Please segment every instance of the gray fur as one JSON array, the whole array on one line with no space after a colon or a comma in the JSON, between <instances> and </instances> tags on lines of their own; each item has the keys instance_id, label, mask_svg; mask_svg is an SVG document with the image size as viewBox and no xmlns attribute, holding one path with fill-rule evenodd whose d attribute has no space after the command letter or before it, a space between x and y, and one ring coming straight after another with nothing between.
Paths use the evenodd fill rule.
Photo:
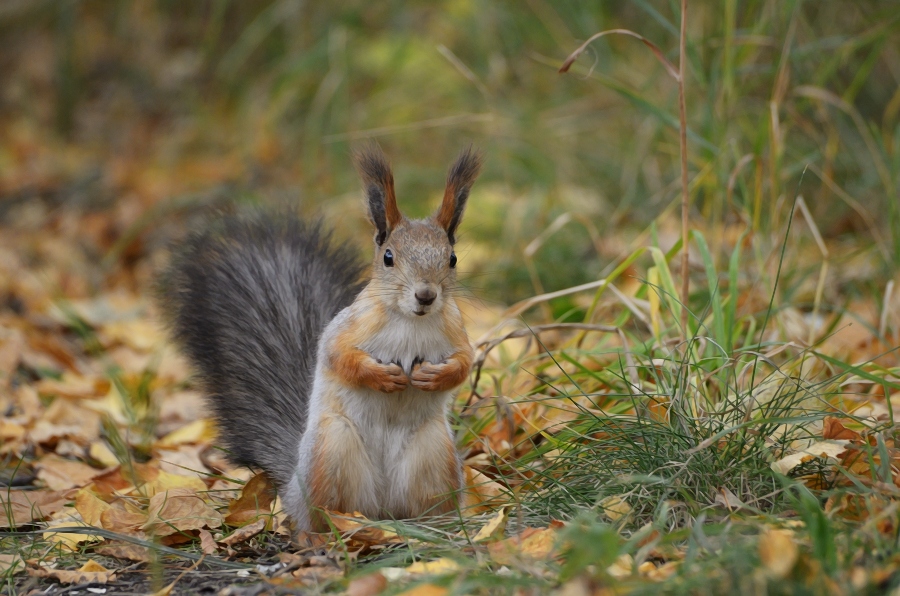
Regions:
<instances>
[{"instance_id":1,"label":"gray fur","mask_svg":"<svg viewBox=\"0 0 900 596\"><path fill-rule=\"evenodd\" d=\"M305 223L294 216L257 214L250 216L229 216L218 219L208 229L191 236L176 254L159 287L162 306L172 332L194 366L221 430L221 438L235 463L262 469L271 475L281 490L288 484L298 464L297 444L305 428L319 337L331 318L352 302L362 287L361 276L363 269L352 251L334 245L319 223Z\"/></svg>"}]
</instances>

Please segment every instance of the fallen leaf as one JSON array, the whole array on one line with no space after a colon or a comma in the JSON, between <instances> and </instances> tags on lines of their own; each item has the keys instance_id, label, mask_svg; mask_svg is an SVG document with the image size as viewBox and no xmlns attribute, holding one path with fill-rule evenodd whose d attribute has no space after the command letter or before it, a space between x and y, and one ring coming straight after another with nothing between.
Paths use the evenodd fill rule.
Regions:
<instances>
[{"instance_id":1,"label":"fallen leaf","mask_svg":"<svg viewBox=\"0 0 900 596\"><path fill-rule=\"evenodd\" d=\"M48 487L54 490L63 490L83 486L89 483L95 477L103 472L92 467L82 462L65 459L54 454L49 454L40 459L34 466L38 469L37 477L45 482Z\"/></svg>"},{"instance_id":2,"label":"fallen leaf","mask_svg":"<svg viewBox=\"0 0 900 596\"><path fill-rule=\"evenodd\" d=\"M0 575L5 575L10 572L12 575L17 574L23 571L26 566L20 556L16 554L0 554Z\"/></svg>"},{"instance_id":3,"label":"fallen leaf","mask_svg":"<svg viewBox=\"0 0 900 596\"><path fill-rule=\"evenodd\" d=\"M357 547L365 547L376 545L395 543L400 541L398 535L392 531L381 528L358 512L349 515L325 510L324 513L333 527L341 534L344 541L352 544Z\"/></svg>"},{"instance_id":4,"label":"fallen leaf","mask_svg":"<svg viewBox=\"0 0 900 596\"><path fill-rule=\"evenodd\" d=\"M103 566L90 559L81 569L76 570L47 569L40 567L27 569L28 574L37 577L55 579L61 583L70 584L85 584L92 583L105 584L116 579L116 575L115 571L106 570Z\"/></svg>"},{"instance_id":5,"label":"fallen leaf","mask_svg":"<svg viewBox=\"0 0 900 596\"><path fill-rule=\"evenodd\" d=\"M520 535L497 542L488 545L488 551L495 562L501 564L511 564L523 558L540 559L546 559L551 555L554 549L556 540L556 531L551 529L526 528Z\"/></svg>"},{"instance_id":6,"label":"fallen leaf","mask_svg":"<svg viewBox=\"0 0 900 596\"><path fill-rule=\"evenodd\" d=\"M759 538L758 548L761 562L770 576L776 579L783 579L790 573L798 559L799 553L793 532L785 529L767 529Z\"/></svg>"},{"instance_id":7,"label":"fallen leaf","mask_svg":"<svg viewBox=\"0 0 900 596\"><path fill-rule=\"evenodd\" d=\"M99 462L106 467L112 467L118 465L118 459L109 447L104 441L98 440L91 443L89 450L89 454L91 458Z\"/></svg>"},{"instance_id":8,"label":"fallen leaf","mask_svg":"<svg viewBox=\"0 0 900 596\"><path fill-rule=\"evenodd\" d=\"M109 380L99 377L86 377L67 372L59 380L49 378L41 379L35 386L39 394L57 396L75 400L106 396L110 388Z\"/></svg>"},{"instance_id":9,"label":"fallen leaf","mask_svg":"<svg viewBox=\"0 0 900 596\"><path fill-rule=\"evenodd\" d=\"M464 469L466 482L464 505L467 513L472 514L479 513L488 510L493 506L501 503L507 498L508 494L501 485L474 468L465 465Z\"/></svg>"},{"instance_id":10,"label":"fallen leaf","mask_svg":"<svg viewBox=\"0 0 900 596\"><path fill-rule=\"evenodd\" d=\"M155 445L158 448L174 447L185 444L189 444L208 443L215 438L215 430L211 423L208 419L199 419L180 427L158 440Z\"/></svg>"},{"instance_id":11,"label":"fallen leaf","mask_svg":"<svg viewBox=\"0 0 900 596\"><path fill-rule=\"evenodd\" d=\"M113 557L119 559L128 560L138 562L151 562L151 557L149 549L135 544L112 544L98 547L93 551L100 555Z\"/></svg>"},{"instance_id":12,"label":"fallen leaf","mask_svg":"<svg viewBox=\"0 0 900 596\"><path fill-rule=\"evenodd\" d=\"M207 555L215 555L218 551L218 546L211 533L205 529L200 529L199 533L201 548L202 552Z\"/></svg>"},{"instance_id":13,"label":"fallen leaf","mask_svg":"<svg viewBox=\"0 0 900 596\"><path fill-rule=\"evenodd\" d=\"M775 471L785 475L802 463L809 461L814 458L836 458L843 452L844 452L849 441L845 440L828 440L818 442L772 463L771 468Z\"/></svg>"},{"instance_id":14,"label":"fallen leaf","mask_svg":"<svg viewBox=\"0 0 900 596\"><path fill-rule=\"evenodd\" d=\"M488 521L484 526L483 525L472 539L475 542L483 542L499 540L503 538L508 519L507 511L507 507L501 507L499 511L493 516Z\"/></svg>"},{"instance_id":15,"label":"fallen leaf","mask_svg":"<svg viewBox=\"0 0 900 596\"><path fill-rule=\"evenodd\" d=\"M247 525L240 528L221 540L222 543L228 546L232 546L248 540L262 532L265 528L268 520L264 518L260 518L256 522Z\"/></svg>"},{"instance_id":16,"label":"fallen leaf","mask_svg":"<svg viewBox=\"0 0 900 596\"><path fill-rule=\"evenodd\" d=\"M634 567L634 562L632 556L628 554L622 554L606 569L607 573L611 576L617 579L622 579L628 577L632 574Z\"/></svg>"},{"instance_id":17,"label":"fallen leaf","mask_svg":"<svg viewBox=\"0 0 900 596\"><path fill-rule=\"evenodd\" d=\"M148 508L148 521L141 527L150 535L160 537L202 528L215 528L221 526L222 518L220 514L209 506L192 488L175 488L168 491L155 494L150 500Z\"/></svg>"},{"instance_id":18,"label":"fallen leaf","mask_svg":"<svg viewBox=\"0 0 900 596\"><path fill-rule=\"evenodd\" d=\"M262 515L271 515L271 506L275 498L275 490L267 475L261 473L253 477L244 485L239 498L229 504L229 513L225 518L225 522L230 525L239 525L254 521Z\"/></svg>"},{"instance_id":19,"label":"fallen leaf","mask_svg":"<svg viewBox=\"0 0 900 596\"><path fill-rule=\"evenodd\" d=\"M90 526L101 527L101 517L104 512L110 508L109 504L103 501L92 491L85 488L78 490L75 496L75 508L80 514L85 523Z\"/></svg>"},{"instance_id":20,"label":"fallen leaf","mask_svg":"<svg viewBox=\"0 0 900 596\"><path fill-rule=\"evenodd\" d=\"M80 543L93 542L99 542L103 538L91 533L69 532L55 532L54 528L66 529L83 527L90 528L84 522L77 510L73 507L66 507L54 514L52 520L48 522L47 527L42 533L44 539L56 543L67 550L78 552Z\"/></svg>"},{"instance_id":21,"label":"fallen leaf","mask_svg":"<svg viewBox=\"0 0 900 596\"><path fill-rule=\"evenodd\" d=\"M839 419L832 417L826 417L823 422L823 438L827 440L862 440L861 435L854 431L850 430L843 426Z\"/></svg>"},{"instance_id":22,"label":"fallen leaf","mask_svg":"<svg viewBox=\"0 0 900 596\"><path fill-rule=\"evenodd\" d=\"M27 524L33 521L46 519L62 509L67 501L66 491L39 490L35 491L17 490L0 490L0 528L16 527Z\"/></svg>"},{"instance_id":23,"label":"fallen leaf","mask_svg":"<svg viewBox=\"0 0 900 596\"><path fill-rule=\"evenodd\" d=\"M159 469L156 473L156 477L140 487L140 492L145 496L150 498L174 489L185 489L195 492L207 490L207 486L198 476L194 475L189 476L167 472Z\"/></svg>"},{"instance_id":24,"label":"fallen leaf","mask_svg":"<svg viewBox=\"0 0 900 596\"><path fill-rule=\"evenodd\" d=\"M387 579L379 572L375 572L352 580L347 587L346 596L374 596L381 593L387 586Z\"/></svg>"},{"instance_id":25,"label":"fallen leaf","mask_svg":"<svg viewBox=\"0 0 900 596\"><path fill-rule=\"evenodd\" d=\"M726 508L730 511L735 511L746 507L745 503L731 491L726 487L721 487L716 493L714 502Z\"/></svg>"},{"instance_id":26,"label":"fallen leaf","mask_svg":"<svg viewBox=\"0 0 900 596\"><path fill-rule=\"evenodd\" d=\"M103 528L112 531L125 534L142 536L143 532L141 529L148 521L147 513L128 511L121 507L112 506L102 512L100 520Z\"/></svg>"},{"instance_id":27,"label":"fallen leaf","mask_svg":"<svg viewBox=\"0 0 900 596\"><path fill-rule=\"evenodd\" d=\"M621 520L630 518L632 512L632 508L628 502L622 497L618 495L614 495L605 498L600 501L598 505L606 517L613 522L618 522Z\"/></svg>"},{"instance_id":28,"label":"fallen leaf","mask_svg":"<svg viewBox=\"0 0 900 596\"><path fill-rule=\"evenodd\" d=\"M457 562L449 558L444 557L433 561L419 561L412 564L404 570L410 574L417 574L438 575L457 572L460 568Z\"/></svg>"}]
</instances>

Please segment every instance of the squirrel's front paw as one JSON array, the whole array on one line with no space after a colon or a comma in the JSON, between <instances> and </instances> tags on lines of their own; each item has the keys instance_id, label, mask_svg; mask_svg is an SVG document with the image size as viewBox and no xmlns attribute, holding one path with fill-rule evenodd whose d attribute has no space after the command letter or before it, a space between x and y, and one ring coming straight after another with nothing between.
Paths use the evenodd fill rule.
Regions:
<instances>
[{"instance_id":1,"label":"squirrel's front paw","mask_svg":"<svg viewBox=\"0 0 900 596\"><path fill-rule=\"evenodd\" d=\"M407 387L409 380L401 367L394 363L383 364L379 361L374 361L370 366L373 372L370 387L384 393L391 393L401 391Z\"/></svg>"},{"instance_id":2,"label":"squirrel's front paw","mask_svg":"<svg viewBox=\"0 0 900 596\"><path fill-rule=\"evenodd\" d=\"M458 367L455 362L451 361L435 364L426 361L413 367L409 379L412 386L424 391L440 391L450 389L459 384L456 379L457 377Z\"/></svg>"}]
</instances>

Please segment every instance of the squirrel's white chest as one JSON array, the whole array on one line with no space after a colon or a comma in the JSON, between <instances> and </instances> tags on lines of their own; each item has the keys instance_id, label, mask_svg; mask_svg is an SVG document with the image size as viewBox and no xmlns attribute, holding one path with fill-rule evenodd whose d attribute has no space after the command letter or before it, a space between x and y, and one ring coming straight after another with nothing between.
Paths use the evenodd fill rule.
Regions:
<instances>
[{"instance_id":1,"label":"squirrel's white chest","mask_svg":"<svg viewBox=\"0 0 900 596\"><path fill-rule=\"evenodd\" d=\"M401 366L405 373L409 374L415 362L426 361L437 363L453 354L453 348L443 331L442 321L437 316L427 316L419 319L403 318L382 329L359 347L373 357L386 363L392 362Z\"/></svg>"}]
</instances>

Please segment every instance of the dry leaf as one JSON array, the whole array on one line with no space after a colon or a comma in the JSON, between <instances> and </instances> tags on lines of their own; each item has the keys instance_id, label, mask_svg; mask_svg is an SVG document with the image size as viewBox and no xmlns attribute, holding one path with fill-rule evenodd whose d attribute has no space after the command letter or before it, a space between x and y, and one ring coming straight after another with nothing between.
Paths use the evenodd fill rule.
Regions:
<instances>
[{"instance_id":1,"label":"dry leaf","mask_svg":"<svg viewBox=\"0 0 900 596\"><path fill-rule=\"evenodd\" d=\"M839 419L832 417L826 417L823 422L823 438L827 440L862 440L861 435L854 431L850 430L843 426Z\"/></svg>"},{"instance_id":2,"label":"dry leaf","mask_svg":"<svg viewBox=\"0 0 900 596\"><path fill-rule=\"evenodd\" d=\"M25 569L25 564L19 555L15 554L0 554L0 576L4 576L8 573L15 574L21 573Z\"/></svg>"},{"instance_id":3,"label":"dry leaf","mask_svg":"<svg viewBox=\"0 0 900 596\"><path fill-rule=\"evenodd\" d=\"M140 492L144 495L151 498L157 495L173 489L185 489L194 492L203 491L207 490L207 486L198 476L194 475L189 476L167 472L163 470L157 470L155 478L146 483L140 488Z\"/></svg>"},{"instance_id":4,"label":"dry leaf","mask_svg":"<svg viewBox=\"0 0 900 596\"><path fill-rule=\"evenodd\" d=\"M112 557L120 559L138 562L151 562L151 557L149 549L140 545L123 543L124 544L114 544L97 547L94 551L98 554Z\"/></svg>"},{"instance_id":5,"label":"dry leaf","mask_svg":"<svg viewBox=\"0 0 900 596\"><path fill-rule=\"evenodd\" d=\"M45 482L48 487L54 490L64 490L84 486L102 472L82 462L62 458L54 454L49 454L40 459L35 465L38 470L37 477Z\"/></svg>"},{"instance_id":6,"label":"dry leaf","mask_svg":"<svg viewBox=\"0 0 900 596\"><path fill-rule=\"evenodd\" d=\"M136 512L128 511L120 506L112 506L102 512L100 520L103 528L112 531L125 534L140 536L145 535L141 529L148 522L148 515L144 512Z\"/></svg>"},{"instance_id":7,"label":"dry leaf","mask_svg":"<svg viewBox=\"0 0 900 596\"><path fill-rule=\"evenodd\" d=\"M511 564L523 558L540 559L546 559L552 554L555 546L556 536L555 529L546 529L526 528L519 536L511 537L501 541L489 544L488 549L492 559L499 564Z\"/></svg>"},{"instance_id":8,"label":"dry leaf","mask_svg":"<svg viewBox=\"0 0 900 596\"><path fill-rule=\"evenodd\" d=\"M342 535L342 539L358 547L386 544L399 542L400 538L394 532L380 528L357 511L350 515L325 510L324 512L332 526Z\"/></svg>"},{"instance_id":9,"label":"dry leaf","mask_svg":"<svg viewBox=\"0 0 900 596\"><path fill-rule=\"evenodd\" d=\"M103 539L95 534L86 533L66 532L55 532L54 528L90 527L85 524L77 510L73 507L66 507L54 514L52 520L47 524L47 528L42 534L44 539L58 544L65 549L75 552L79 551L79 544L86 542L97 542Z\"/></svg>"},{"instance_id":10,"label":"dry leaf","mask_svg":"<svg viewBox=\"0 0 900 596\"><path fill-rule=\"evenodd\" d=\"M207 419L199 419L178 428L160 439L156 442L155 447L160 448L175 447L181 445L187 444L210 443L215 437L215 430L211 422Z\"/></svg>"},{"instance_id":11,"label":"dry leaf","mask_svg":"<svg viewBox=\"0 0 900 596\"><path fill-rule=\"evenodd\" d=\"M771 468L775 471L785 475L801 464L816 458L836 458L843 452L844 452L849 441L845 440L828 440L818 442L806 448L785 457L771 464Z\"/></svg>"},{"instance_id":12,"label":"dry leaf","mask_svg":"<svg viewBox=\"0 0 900 596\"><path fill-rule=\"evenodd\" d=\"M65 491L39 490L35 491L17 490L1 490L0 495L0 528L16 527L27 524L33 521L46 519L55 513L63 509L67 500ZM11 512L12 519L8 518Z\"/></svg>"},{"instance_id":13,"label":"dry leaf","mask_svg":"<svg viewBox=\"0 0 900 596\"><path fill-rule=\"evenodd\" d=\"M387 586L387 579L379 572L375 572L352 580L347 587L346 596L374 596L381 593Z\"/></svg>"},{"instance_id":14,"label":"dry leaf","mask_svg":"<svg viewBox=\"0 0 900 596\"><path fill-rule=\"evenodd\" d=\"M201 548L202 552L207 555L215 555L218 551L218 546L211 533L205 529L200 529L199 533Z\"/></svg>"},{"instance_id":15,"label":"dry leaf","mask_svg":"<svg viewBox=\"0 0 900 596\"><path fill-rule=\"evenodd\" d=\"M252 538L262 532L265 528L268 520L264 518L260 518L254 523L244 526L221 540L221 543L230 546L244 542Z\"/></svg>"},{"instance_id":16,"label":"dry leaf","mask_svg":"<svg viewBox=\"0 0 900 596\"><path fill-rule=\"evenodd\" d=\"M101 527L101 517L104 512L110 508L109 504L103 501L92 491L85 488L78 490L75 496L75 508L80 514L85 523L94 527Z\"/></svg>"},{"instance_id":17,"label":"dry leaf","mask_svg":"<svg viewBox=\"0 0 900 596\"><path fill-rule=\"evenodd\" d=\"M613 495L602 499L598 504L604 514L610 521L615 522L629 518L632 512L632 508L628 502L622 497L617 495Z\"/></svg>"},{"instance_id":18,"label":"dry leaf","mask_svg":"<svg viewBox=\"0 0 900 596\"><path fill-rule=\"evenodd\" d=\"M495 541L503 538L508 519L506 507L501 507L499 511L483 526L479 530L472 539L475 542L480 542Z\"/></svg>"},{"instance_id":19,"label":"dry leaf","mask_svg":"<svg viewBox=\"0 0 900 596\"><path fill-rule=\"evenodd\" d=\"M721 487L717 492L714 501L716 503L723 506L731 511L739 510L739 509L747 507L745 503L731 491L726 487Z\"/></svg>"},{"instance_id":20,"label":"dry leaf","mask_svg":"<svg viewBox=\"0 0 900 596\"><path fill-rule=\"evenodd\" d=\"M265 474L257 474L244 485L240 497L229 505L229 513L225 518L225 522L230 525L239 525L254 521L262 515L267 516L271 514L271 506L275 498L275 490L268 478Z\"/></svg>"},{"instance_id":21,"label":"dry leaf","mask_svg":"<svg viewBox=\"0 0 900 596\"><path fill-rule=\"evenodd\" d=\"M476 469L466 466L464 470L466 483L464 503L467 513L472 514L479 513L488 510L495 505L502 504L507 498L508 494L499 483L492 480Z\"/></svg>"},{"instance_id":22,"label":"dry leaf","mask_svg":"<svg viewBox=\"0 0 900 596\"><path fill-rule=\"evenodd\" d=\"M423 562L422 561L416 562L404 569L408 574L417 574L438 575L457 572L460 568L457 562L452 559L443 557L433 561Z\"/></svg>"},{"instance_id":23,"label":"dry leaf","mask_svg":"<svg viewBox=\"0 0 900 596\"><path fill-rule=\"evenodd\" d=\"M197 530L204 527L213 528L221 526L222 522L221 515L207 504L194 489L186 488L175 488L166 492L158 493L151 498L148 510L148 521L144 524L143 528L148 534L159 537L192 530Z\"/></svg>"},{"instance_id":24,"label":"dry leaf","mask_svg":"<svg viewBox=\"0 0 900 596\"><path fill-rule=\"evenodd\" d=\"M28 568L28 573L34 577L48 578L53 579L66 584L81 584L94 583L105 584L116 579L116 575L115 571L106 570L103 566L90 559L81 569L77 570L46 569L44 568Z\"/></svg>"},{"instance_id":25,"label":"dry leaf","mask_svg":"<svg viewBox=\"0 0 900 596\"><path fill-rule=\"evenodd\" d=\"M760 559L769 575L776 579L783 579L790 573L797 561L799 556L798 548L792 531L781 529L768 529L760 536L758 546Z\"/></svg>"},{"instance_id":26,"label":"dry leaf","mask_svg":"<svg viewBox=\"0 0 900 596\"><path fill-rule=\"evenodd\" d=\"M634 562L632 556L628 554L622 554L606 569L607 573L611 576L617 579L622 579L631 575L634 568Z\"/></svg>"}]
</instances>

